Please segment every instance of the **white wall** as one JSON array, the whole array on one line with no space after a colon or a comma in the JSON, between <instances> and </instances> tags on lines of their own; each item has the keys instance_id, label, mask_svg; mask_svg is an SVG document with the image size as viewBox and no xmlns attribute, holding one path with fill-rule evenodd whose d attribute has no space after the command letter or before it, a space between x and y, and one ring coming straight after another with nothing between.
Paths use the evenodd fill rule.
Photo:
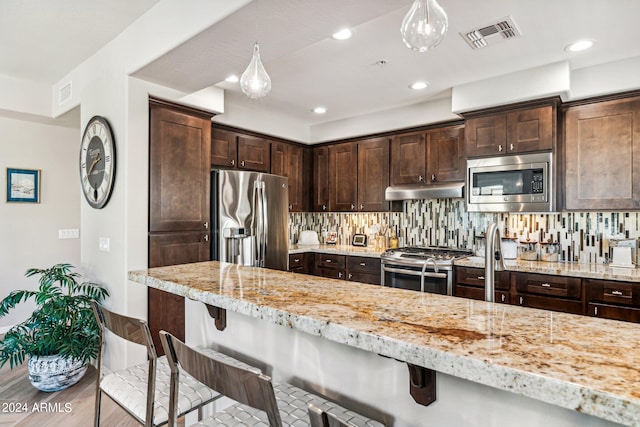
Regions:
<instances>
[{"instance_id":1,"label":"white wall","mask_svg":"<svg viewBox=\"0 0 640 427\"><path fill-rule=\"evenodd\" d=\"M80 133L79 129L47 125L0 117L0 298L4 298L13 289L37 289L37 280L24 278L24 273L29 267L45 268L62 261L80 267L80 239L58 239L58 229L79 229L81 195L78 184L79 176L78 164ZM39 204L6 202L6 167L41 170L41 200ZM20 304L6 318L0 318L0 333L27 318L34 307L33 303Z\"/></svg>"}]
</instances>

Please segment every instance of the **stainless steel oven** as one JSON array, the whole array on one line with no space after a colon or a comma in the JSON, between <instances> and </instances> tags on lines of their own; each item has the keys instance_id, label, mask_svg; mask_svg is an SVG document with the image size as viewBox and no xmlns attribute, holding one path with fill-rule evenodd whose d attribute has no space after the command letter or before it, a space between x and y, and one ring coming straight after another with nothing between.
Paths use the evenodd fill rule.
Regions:
<instances>
[{"instance_id":1,"label":"stainless steel oven","mask_svg":"<svg viewBox=\"0 0 640 427\"><path fill-rule=\"evenodd\" d=\"M448 295L453 295L453 259L471 255L471 251L437 247L407 247L409 248L392 249L385 252L381 257L381 282L382 286Z\"/></svg>"}]
</instances>

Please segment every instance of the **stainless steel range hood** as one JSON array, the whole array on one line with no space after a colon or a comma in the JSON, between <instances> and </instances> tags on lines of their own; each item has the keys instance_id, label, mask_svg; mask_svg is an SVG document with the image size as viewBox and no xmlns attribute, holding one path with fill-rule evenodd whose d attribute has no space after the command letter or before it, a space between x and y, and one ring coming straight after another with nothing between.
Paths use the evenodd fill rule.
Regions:
<instances>
[{"instance_id":1,"label":"stainless steel range hood","mask_svg":"<svg viewBox=\"0 0 640 427\"><path fill-rule=\"evenodd\" d=\"M452 182L450 183L436 183L427 185L419 184L414 184L391 186L387 187L385 194L385 199L391 201L403 200L422 199L449 198L463 198L464 182Z\"/></svg>"}]
</instances>

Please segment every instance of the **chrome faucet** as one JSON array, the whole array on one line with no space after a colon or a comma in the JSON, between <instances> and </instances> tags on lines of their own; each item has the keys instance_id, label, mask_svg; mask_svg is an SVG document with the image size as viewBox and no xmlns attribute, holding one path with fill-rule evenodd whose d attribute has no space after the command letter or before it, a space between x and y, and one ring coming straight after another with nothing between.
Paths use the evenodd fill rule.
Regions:
<instances>
[{"instance_id":1,"label":"chrome faucet","mask_svg":"<svg viewBox=\"0 0 640 427\"><path fill-rule=\"evenodd\" d=\"M494 302L495 288L495 271L504 271L504 264L500 242L500 234L497 223L491 223L488 227L485 233L486 244L485 245L485 301L490 302Z\"/></svg>"}]
</instances>

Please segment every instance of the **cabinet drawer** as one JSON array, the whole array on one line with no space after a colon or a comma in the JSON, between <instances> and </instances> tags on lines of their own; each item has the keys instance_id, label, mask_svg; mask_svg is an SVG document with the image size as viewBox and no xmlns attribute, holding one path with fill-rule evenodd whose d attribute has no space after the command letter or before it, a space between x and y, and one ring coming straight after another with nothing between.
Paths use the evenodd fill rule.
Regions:
<instances>
[{"instance_id":1,"label":"cabinet drawer","mask_svg":"<svg viewBox=\"0 0 640 427\"><path fill-rule=\"evenodd\" d=\"M483 288L485 287L485 269L468 267L456 267L456 283ZM510 272L506 271L495 272L495 288L498 289L508 290L510 285L509 278L510 280Z\"/></svg>"},{"instance_id":2,"label":"cabinet drawer","mask_svg":"<svg viewBox=\"0 0 640 427\"><path fill-rule=\"evenodd\" d=\"M633 305L640 306L640 285L626 282L609 281L585 279L584 282L588 301L595 301L628 306Z\"/></svg>"},{"instance_id":3,"label":"cabinet drawer","mask_svg":"<svg viewBox=\"0 0 640 427\"><path fill-rule=\"evenodd\" d=\"M315 253L315 267L318 268L341 269L345 269L346 265L346 255L325 254L321 253Z\"/></svg>"},{"instance_id":4,"label":"cabinet drawer","mask_svg":"<svg viewBox=\"0 0 640 427\"><path fill-rule=\"evenodd\" d=\"M458 297L466 298L483 301L485 299L485 295L484 288L478 288L480 287L461 285L459 284L455 286L454 295ZM495 291L494 297L494 301L500 303L509 303L509 293L504 291Z\"/></svg>"},{"instance_id":5,"label":"cabinet drawer","mask_svg":"<svg viewBox=\"0 0 640 427\"><path fill-rule=\"evenodd\" d=\"M302 254L290 254L289 257L289 269L292 270L296 268L304 267L305 263L305 254L300 253Z\"/></svg>"},{"instance_id":6,"label":"cabinet drawer","mask_svg":"<svg viewBox=\"0 0 640 427\"><path fill-rule=\"evenodd\" d=\"M329 278L340 279L346 279L346 274L344 270L342 269L326 268L322 268L320 267L315 269L315 275L317 276Z\"/></svg>"},{"instance_id":7,"label":"cabinet drawer","mask_svg":"<svg viewBox=\"0 0 640 427\"><path fill-rule=\"evenodd\" d=\"M535 295L515 294L513 297L512 304L514 304L526 307L557 311L576 314L582 314L582 302L563 298Z\"/></svg>"},{"instance_id":8,"label":"cabinet drawer","mask_svg":"<svg viewBox=\"0 0 640 427\"><path fill-rule=\"evenodd\" d=\"M358 272L349 272L347 276L347 280L364 283L377 285L381 285L381 273L375 274L364 273Z\"/></svg>"},{"instance_id":9,"label":"cabinet drawer","mask_svg":"<svg viewBox=\"0 0 640 427\"><path fill-rule=\"evenodd\" d=\"M581 299L581 279L572 277L557 276L533 274L521 273L516 273L512 275L512 280L516 280L516 288L518 292L537 294L559 297Z\"/></svg>"},{"instance_id":10,"label":"cabinet drawer","mask_svg":"<svg viewBox=\"0 0 640 427\"><path fill-rule=\"evenodd\" d=\"M587 315L616 320L628 321L638 323L640 323L640 308L622 307L606 304L588 302Z\"/></svg>"},{"instance_id":11,"label":"cabinet drawer","mask_svg":"<svg viewBox=\"0 0 640 427\"><path fill-rule=\"evenodd\" d=\"M380 259L376 258L366 257L359 257L349 256L347 261L349 273L359 273L374 274L380 276L381 272L381 264Z\"/></svg>"}]
</instances>

